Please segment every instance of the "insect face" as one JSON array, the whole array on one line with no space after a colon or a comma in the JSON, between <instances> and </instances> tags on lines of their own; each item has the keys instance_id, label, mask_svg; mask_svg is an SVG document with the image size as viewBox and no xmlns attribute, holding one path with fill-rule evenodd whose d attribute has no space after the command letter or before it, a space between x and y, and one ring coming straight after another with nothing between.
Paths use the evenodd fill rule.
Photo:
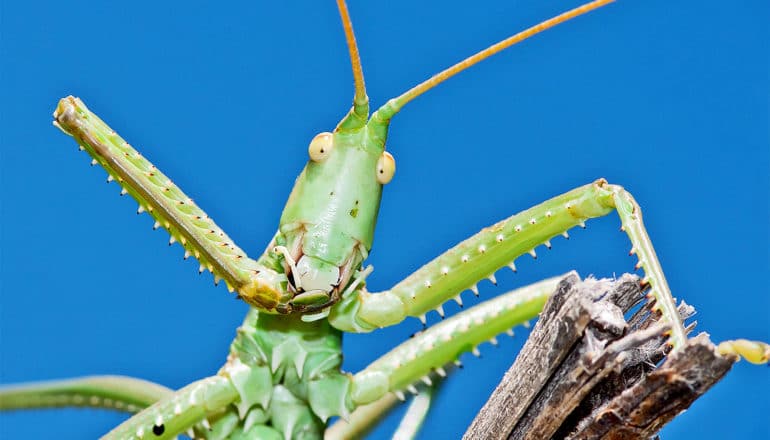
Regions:
<instances>
[{"instance_id":1,"label":"insect face","mask_svg":"<svg viewBox=\"0 0 770 440\"><path fill-rule=\"evenodd\" d=\"M395 170L393 157L384 151L382 144L374 141L370 135L368 127L352 130L339 129L334 133L325 132L314 136L308 147L309 160L297 180L283 212L276 241L293 296L293 309L305 312L319 310L337 302L371 248L375 224L379 208L383 183L389 182Z\"/></svg>"}]
</instances>

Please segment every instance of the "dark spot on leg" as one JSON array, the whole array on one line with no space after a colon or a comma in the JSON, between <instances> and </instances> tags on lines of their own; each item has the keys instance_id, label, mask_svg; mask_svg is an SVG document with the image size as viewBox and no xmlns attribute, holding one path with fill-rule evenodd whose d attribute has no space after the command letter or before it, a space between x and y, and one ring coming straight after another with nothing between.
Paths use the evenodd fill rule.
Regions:
<instances>
[{"instance_id":1,"label":"dark spot on leg","mask_svg":"<svg viewBox=\"0 0 770 440\"><path fill-rule=\"evenodd\" d=\"M163 424L159 425L154 425L152 429L154 435L159 436L163 434L165 430L165 428Z\"/></svg>"}]
</instances>

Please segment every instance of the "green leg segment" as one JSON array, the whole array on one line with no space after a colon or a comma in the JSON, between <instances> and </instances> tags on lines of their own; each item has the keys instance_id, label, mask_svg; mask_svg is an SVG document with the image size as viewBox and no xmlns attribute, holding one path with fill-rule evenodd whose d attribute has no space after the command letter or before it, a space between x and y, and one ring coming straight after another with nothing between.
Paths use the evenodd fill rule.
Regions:
<instances>
[{"instance_id":1,"label":"green leg segment","mask_svg":"<svg viewBox=\"0 0 770 440\"><path fill-rule=\"evenodd\" d=\"M190 428L195 424L203 421L208 415L221 410L238 399L239 395L236 389L228 378L221 376L214 376L194 382L142 411L108 433L101 439L108 440L124 440L147 439L159 440L172 438Z\"/></svg>"},{"instance_id":2,"label":"green leg segment","mask_svg":"<svg viewBox=\"0 0 770 440\"><path fill-rule=\"evenodd\" d=\"M94 376L74 379L32 383L16 386L0 388L0 410L9 410L54 407L74 406L110 409L134 413L151 405L160 400L173 394L172 390L154 383L134 378L119 376Z\"/></svg>"},{"instance_id":3,"label":"green leg segment","mask_svg":"<svg viewBox=\"0 0 770 440\"><path fill-rule=\"evenodd\" d=\"M555 290L561 277L555 277L521 288L489 300L436 324L390 351L360 372L354 375L351 391L351 400L357 404L365 404L376 401L391 392L402 398L405 389L416 393L415 383L421 381L429 385L433 384L428 374L434 371L440 376L445 376L444 366L457 360L461 353L471 351L478 353L475 346L485 341L496 342L495 337L504 332L509 332L512 327L529 321L538 315L550 294Z\"/></svg>"},{"instance_id":4,"label":"green leg segment","mask_svg":"<svg viewBox=\"0 0 770 440\"><path fill-rule=\"evenodd\" d=\"M644 282L650 286L649 294L655 301L654 308L662 313L663 319L670 323L671 342L675 348L684 344L685 333L664 275L642 221L640 208L631 195L620 186L608 184L604 179L575 189L513 216L481 231L430 262L388 291L371 293L361 289L347 296L333 308L329 318L335 327L352 332L362 332L396 324L409 316L420 317L433 308L443 315L442 303L460 295L465 288L477 292L476 283L486 277L494 282L494 272L507 265L515 270L514 259L526 253L536 256L535 247L542 244L550 248L550 239L558 235L566 235L568 229L583 224L588 219L606 215L614 210L618 212L624 230L628 235L632 244L631 252L639 257L637 268L643 268L646 274Z\"/></svg>"},{"instance_id":5,"label":"green leg segment","mask_svg":"<svg viewBox=\"0 0 770 440\"><path fill-rule=\"evenodd\" d=\"M415 438L419 432L426 417L429 411L433 396L436 391L435 386L429 386L422 390L418 394L414 396L405 414L395 432L392 438L395 440L410 440Z\"/></svg>"},{"instance_id":6,"label":"green leg segment","mask_svg":"<svg viewBox=\"0 0 770 440\"><path fill-rule=\"evenodd\" d=\"M129 194L140 203L137 213L147 212L156 219L155 228L163 227L172 235L169 244L179 242L185 249L185 258L193 256L200 261L200 272L207 270L213 273L216 284L223 279L230 290L236 289L240 296L252 304L263 309L272 310L282 299L286 277L252 260L176 185L85 106L78 98L68 97L61 100L54 114L54 124L67 134L73 137L93 159L92 164L100 164L108 173L108 181L116 180L123 188L121 194Z\"/></svg>"}]
</instances>

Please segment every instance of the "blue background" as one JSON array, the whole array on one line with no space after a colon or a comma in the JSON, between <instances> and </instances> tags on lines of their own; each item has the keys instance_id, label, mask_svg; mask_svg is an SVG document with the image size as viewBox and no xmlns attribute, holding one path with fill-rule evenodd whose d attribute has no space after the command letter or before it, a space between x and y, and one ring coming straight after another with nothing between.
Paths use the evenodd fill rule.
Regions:
<instances>
[{"instance_id":1,"label":"blue background","mask_svg":"<svg viewBox=\"0 0 770 440\"><path fill-rule=\"evenodd\" d=\"M352 102L352 82L343 35L334 2L150 2L6 2L2 6L2 120L0 124L2 221L1 374L3 383L106 373L140 376L175 388L216 371L247 307L197 273L197 263L182 260L181 246L168 247L166 233L151 231L151 217L135 215L136 202L118 196L118 185L104 183L105 173L49 122L58 98L74 93L188 192L245 250L256 256L270 239L293 180L305 162L307 144L316 132L332 129ZM698 308L698 327L719 340L740 337L770 340L768 276L770 271L770 165L768 96L770 92L769 2L762 0L736 1L622 1L539 36L458 76L410 104L393 122L388 147L397 159L398 172L386 189L370 263L377 268L369 283L374 290L387 288L431 258L486 225L600 176L628 187L642 204L648 228L674 292ZM499 39L578 4L574 1L378 2L351 0L350 8L359 39L369 95L376 106L450 64ZM663 431L665 438L768 438L770 370L739 363L722 383ZM576 268L583 275L611 276L633 269L628 243L614 214L573 233L569 242L556 238L552 252L539 247L540 259L520 258L518 276L501 270L498 289L483 280L482 299L535 280ZM514 339L503 337L499 348L481 345L482 360L463 354L466 367L447 382L420 438L459 438L512 360L527 334L521 330ZM122 415L96 409L0 414L1 438L95 438L122 420ZM415 318L395 328L345 339L345 369L355 372L421 327ZM392 416L374 438L388 438L398 419ZM479 302L466 291L466 305Z\"/></svg>"}]
</instances>

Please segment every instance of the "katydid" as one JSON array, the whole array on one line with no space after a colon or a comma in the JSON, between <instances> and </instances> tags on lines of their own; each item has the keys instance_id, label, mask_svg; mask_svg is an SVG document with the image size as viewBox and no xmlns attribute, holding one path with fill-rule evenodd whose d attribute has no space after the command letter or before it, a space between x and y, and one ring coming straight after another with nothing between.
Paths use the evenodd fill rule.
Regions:
<instances>
[{"instance_id":1,"label":"katydid","mask_svg":"<svg viewBox=\"0 0 770 440\"><path fill-rule=\"evenodd\" d=\"M364 262L371 248L382 187L393 178L394 160L384 148L389 122L398 110L429 86L421 86L389 102L370 116L361 71L344 3L338 1L344 20L356 81L355 106L333 132L321 133L310 142L308 165L298 179L281 218L277 233L262 256L251 259L185 195L75 98L64 98L55 112L56 124L72 136L140 203L139 212L146 211L155 218L157 227L170 231L171 240L185 246L186 256L198 259L201 271L208 270L253 307L233 347L233 354L219 375L195 384L117 428L114 437L165 438L196 424L199 436L206 436L207 417L226 407L228 412L211 417L215 428L231 434L240 430L256 435L298 436L300 432L320 431L328 415L345 415L357 406L380 399L388 392L400 393L456 357L466 344L472 346L534 316L553 283L538 284L513 295L503 296L473 311L485 325L473 325L469 314L449 334L462 330L462 335L439 344L434 333L426 332L409 343L423 346L410 360L394 353L351 377L339 373L339 330L354 332L372 331L433 310L441 312L443 304L466 290L475 291L477 283L542 244L550 248L550 239L590 219L617 210L656 299L656 303L672 326L672 344L676 346L685 338L673 311L673 301L634 200L623 188L598 180L559 196L485 230L384 292L369 293L364 284L371 272ZM573 16L609 2L599 1L576 11ZM509 311L492 316L489 308ZM433 348L446 350L448 354L434 354ZM304 343L309 340L320 340L320 346ZM284 335L273 340L259 335ZM434 363L419 362L426 357Z\"/></svg>"}]
</instances>

